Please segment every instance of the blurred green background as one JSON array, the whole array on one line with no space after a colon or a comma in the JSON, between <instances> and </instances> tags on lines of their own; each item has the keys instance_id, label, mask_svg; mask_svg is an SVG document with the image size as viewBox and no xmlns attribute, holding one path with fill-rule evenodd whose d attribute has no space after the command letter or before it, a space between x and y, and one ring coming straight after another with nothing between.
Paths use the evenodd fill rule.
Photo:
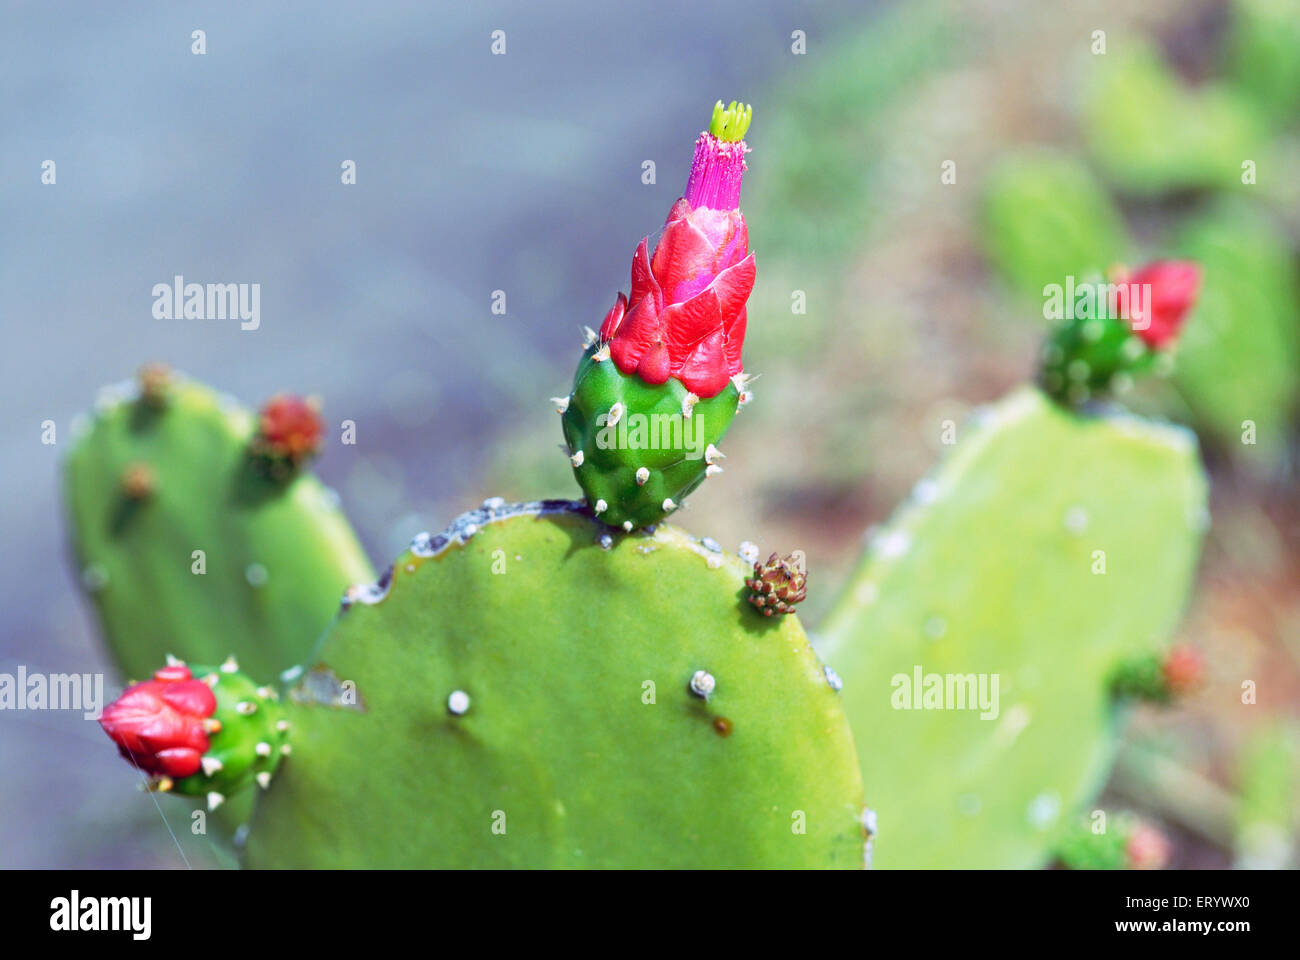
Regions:
<instances>
[{"instance_id":1,"label":"blurred green background","mask_svg":"<svg viewBox=\"0 0 1300 960\"><path fill-rule=\"evenodd\" d=\"M55 456L35 442L41 418L66 418L145 359L167 359L254 402L280 388L323 393L329 416L358 420L360 445L328 452L321 465L377 562L486 497L576 496L550 397L568 384L585 324L596 325L621 286L637 239L655 232L685 179L691 142L715 96L755 102L744 206L759 266L745 354L757 394L726 438L727 474L694 495L677 522L732 549L743 539L810 559L809 623L816 624L872 525L881 522L941 453L940 427L1030 377L1043 334L1042 285L1168 254L1199 258L1207 277L1172 379L1143 384L1125 403L1196 428L1212 479L1212 519L1196 595L1179 638L1205 651L1211 672L1204 690L1176 709L1140 710L1102 802L1157 822L1174 839L1173 867L1294 864L1300 729L1300 503L1296 433L1300 376L1300 0L918 3L659 6L651 13L580 4L546 16L519 3L430 15L415 4L382 5L302 27L291 55L274 38L293 11L237 15L176 11L151 24L92 19L50 67L34 65L21 37L54 35L36 5L16 8L4 73L30 93L3 134L8 178L32 183L2 200L11 229L1 270L13 297L4 323L21 368L9 382L8 476L6 606L0 668L103 669L60 545ZM120 800L133 781L94 728L68 718L0 716L0 865L182 865L149 796ZM275 281L265 335L180 327L161 331L148 318L150 285L181 272L206 280ZM118 163L88 188L64 161L56 210L34 181L44 155L79 156ZM210 61L176 93L143 93L192 74L186 39L197 17L246 71ZM139 73L95 111L96 70ZM338 200L337 160L357 154L359 193ZM493 63L486 35L501 25L517 52ZM181 837L192 863L212 860L200 842ZM507 315L490 313L491 290L508 291ZM123 50L177 61L124 65ZM645 158L657 160L657 184L639 182ZM807 54L791 53L793 30L806 31ZM1242 704L1242 682L1257 684L1257 703ZM224 85L220 110L204 85Z\"/></svg>"}]
</instances>

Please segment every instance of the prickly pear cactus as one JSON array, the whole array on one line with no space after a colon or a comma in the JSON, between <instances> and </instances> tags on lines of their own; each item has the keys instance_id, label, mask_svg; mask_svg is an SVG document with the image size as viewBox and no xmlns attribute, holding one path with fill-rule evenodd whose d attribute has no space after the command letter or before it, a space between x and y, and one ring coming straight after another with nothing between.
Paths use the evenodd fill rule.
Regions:
<instances>
[{"instance_id":1,"label":"prickly pear cactus","mask_svg":"<svg viewBox=\"0 0 1300 960\"><path fill-rule=\"evenodd\" d=\"M739 204L751 108L734 102L727 107L717 102L709 130L700 135L684 196L673 205L652 256L644 238L633 256L630 297L620 293L598 332L591 331L569 396L555 398L573 471L594 513L603 521L628 531L654 523L673 511L703 480L722 472L716 447L737 410L749 399L741 355L746 323L746 303L755 279L755 260L748 252L748 232Z\"/></svg>"},{"instance_id":2,"label":"prickly pear cactus","mask_svg":"<svg viewBox=\"0 0 1300 960\"><path fill-rule=\"evenodd\" d=\"M1180 613L1194 574L1206 513L1206 490L1193 434L1121 413L1081 416L1027 387L1005 398L964 428L950 457L925 480L871 546L828 619L818 648L844 679L845 706L854 729L871 803L887 826L875 854L879 867L1033 867L1045 864L1062 824L1099 790L1111 760L1120 713L1110 687L1115 670L1124 659L1160 649Z\"/></svg>"},{"instance_id":3,"label":"prickly pear cactus","mask_svg":"<svg viewBox=\"0 0 1300 960\"><path fill-rule=\"evenodd\" d=\"M336 612L338 598L348 585L374 579L369 563L331 493L302 468L310 424L300 404L282 396L269 405L262 421L199 384L153 366L142 371L140 382L109 391L101 398L88 429L79 436L65 466L65 492L74 548L83 584L92 597L110 650L127 677L149 676L168 653L196 662L220 662L233 650L250 676L266 683L305 657Z\"/></svg>"},{"instance_id":4,"label":"prickly pear cactus","mask_svg":"<svg viewBox=\"0 0 1300 960\"><path fill-rule=\"evenodd\" d=\"M260 799L247 845L247 864L256 867L862 867L865 859L862 790L852 741L837 693L794 616L766 619L745 602L746 563L666 526L629 536L610 532L574 504L557 501L511 506L494 499L435 539L422 534L373 590L357 594L283 704L292 723L293 756Z\"/></svg>"}]
</instances>

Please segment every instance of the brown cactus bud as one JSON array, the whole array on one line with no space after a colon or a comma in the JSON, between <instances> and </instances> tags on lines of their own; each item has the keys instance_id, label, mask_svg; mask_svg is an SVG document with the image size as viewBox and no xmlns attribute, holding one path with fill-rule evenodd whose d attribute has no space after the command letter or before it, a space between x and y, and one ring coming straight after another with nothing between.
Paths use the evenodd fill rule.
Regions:
<instances>
[{"instance_id":1,"label":"brown cactus bud","mask_svg":"<svg viewBox=\"0 0 1300 960\"><path fill-rule=\"evenodd\" d=\"M157 408L163 406L166 400L167 392L172 380L172 374L170 369L165 363L147 363L139 369L137 376L140 392L140 400L148 406Z\"/></svg>"},{"instance_id":2,"label":"brown cactus bud","mask_svg":"<svg viewBox=\"0 0 1300 960\"><path fill-rule=\"evenodd\" d=\"M156 489L157 481L155 472L148 464L141 462L136 462L127 466L121 475L120 482L122 491L129 499L139 501L150 497Z\"/></svg>"},{"instance_id":3,"label":"brown cactus bud","mask_svg":"<svg viewBox=\"0 0 1300 960\"><path fill-rule=\"evenodd\" d=\"M764 616L793 613L796 605L807 597L806 574L797 564L793 556L779 558L777 553L772 553L767 562L754 564L754 576L745 581L750 591L748 599Z\"/></svg>"}]
</instances>

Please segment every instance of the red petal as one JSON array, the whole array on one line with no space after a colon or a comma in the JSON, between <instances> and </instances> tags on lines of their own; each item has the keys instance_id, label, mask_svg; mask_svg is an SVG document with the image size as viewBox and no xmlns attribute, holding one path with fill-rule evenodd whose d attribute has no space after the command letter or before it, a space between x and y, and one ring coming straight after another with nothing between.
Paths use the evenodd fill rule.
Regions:
<instances>
[{"instance_id":1,"label":"red petal","mask_svg":"<svg viewBox=\"0 0 1300 960\"><path fill-rule=\"evenodd\" d=\"M735 314L744 309L756 278L756 265L753 253L748 255L744 260L722 271L714 280L713 287L717 295L725 322L734 318Z\"/></svg>"},{"instance_id":2,"label":"red petal","mask_svg":"<svg viewBox=\"0 0 1300 960\"><path fill-rule=\"evenodd\" d=\"M748 252L748 238L747 225L741 213L736 210L735 215L734 230L724 247L718 265L723 268L730 266L742 259Z\"/></svg>"},{"instance_id":3,"label":"red petal","mask_svg":"<svg viewBox=\"0 0 1300 960\"><path fill-rule=\"evenodd\" d=\"M727 364L728 377L733 376L743 371L742 351L747 322L747 310L743 307L732 322L730 327L724 327L725 341L724 348Z\"/></svg>"},{"instance_id":4,"label":"red petal","mask_svg":"<svg viewBox=\"0 0 1300 960\"><path fill-rule=\"evenodd\" d=\"M207 685L197 680L161 680L137 684L127 689L122 696L104 709L99 722L106 733L124 753L143 769L156 773L159 769L157 757L169 751L180 750L200 754L208 749L209 742L200 717L210 715L215 709L215 699ZM197 715L188 712L196 708L206 708L207 712Z\"/></svg>"},{"instance_id":5,"label":"red petal","mask_svg":"<svg viewBox=\"0 0 1300 960\"><path fill-rule=\"evenodd\" d=\"M1200 265L1192 261L1157 261L1143 266L1128 278L1129 285L1150 285L1150 303L1141 303L1141 297L1133 298L1130 287L1130 303L1139 302L1141 307L1129 313L1135 332L1152 347L1158 348L1172 341L1178 334L1185 318L1198 297L1201 281Z\"/></svg>"},{"instance_id":6,"label":"red petal","mask_svg":"<svg viewBox=\"0 0 1300 960\"><path fill-rule=\"evenodd\" d=\"M720 328L696 346L694 350L682 365L678 377L686 388L704 400L717 394L726 386L729 379L727 372L723 346L723 333Z\"/></svg>"},{"instance_id":7,"label":"red petal","mask_svg":"<svg viewBox=\"0 0 1300 960\"><path fill-rule=\"evenodd\" d=\"M666 382L670 375L670 359L668 351L662 342L653 345L646 351L637 368L638 375L648 384L656 385Z\"/></svg>"},{"instance_id":8,"label":"red petal","mask_svg":"<svg viewBox=\"0 0 1300 960\"><path fill-rule=\"evenodd\" d=\"M611 355L619 369L625 373L633 373L650 344L661 339L657 308L652 297L647 297L636 303L619 327L618 334L610 345Z\"/></svg>"},{"instance_id":9,"label":"red petal","mask_svg":"<svg viewBox=\"0 0 1300 960\"><path fill-rule=\"evenodd\" d=\"M721 311L714 288L710 287L684 303L670 305L661 314L661 324L665 331L674 369L679 369L682 362L698 343L714 333L721 334L723 329Z\"/></svg>"},{"instance_id":10,"label":"red petal","mask_svg":"<svg viewBox=\"0 0 1300 960\"><path fill-rule=\"evenodd\" d=\"M728 211L705 209L693 211L691 221L706 237L714 252L710 272L715 274L744 258L747 252L747 228L743 218L737 210Z\"/></svg>"},{"instance_id":11,"label":"red petal","mask_svg":"<svg viewBox=\"0 0 1300 960\"><path fill-rule=\"evenodd\" d=\"M168 684L161 692L162 699L181 713L193 718L203 718L211 716L216 711L216 700L212 690L206 683L200 680L190 680Z\"/></svg>"},{"instance_id":12,"label":"red petal","mask_svg":"<svg viewBox=\"0 0 1300 960\"><path fill-rule=\"evenodd\" d=\"M120 737L130 735L147 723L160 712L167 709L166 705L156 693L154 684L138 684L127 689L119 698L104 709L99 720L106 733L116 740Z\"/></svg>"},{"instance_id":13,"label":"red petal","mask_svg":"<svg viewBox=\"0 0 1300 960\"><path fill-rule=\"evenodd\" d=\"M634 254L631 271L631 291L628 299L633 308L646 298L652 299L656 308L660 307L662 300L661 290L652 273L647 252L648 238L643 238Z\"/></svg>"},{"instance_id":14,"label":"red petal","mask_svg":"<svg viewBox=\"0 0 1300 960\"><path fill-rule=\"evenodd\" d=\"M672 222L688 217L692 213L692 208L689 202L683 197L677 199L670 210L665 222L665 228Z\"/></svg>"},{"instance_id":15,"label":"red petal","mask_svg":"<svg viewBox=\"0 0 1300 960\"><path fill-rule=\"evenodd\" d=\"M627 305L626 298L620 291L614 304L608 312L600 328L600 338L602 342L607 342L613 339L626 311Z\"/></svg>"},{"instance_id":16,"label":"red petal","mask_svg":"<svg viewBox=\"0 0 1300 960\"><path fill-rule=\"evenodd\" d=\"M201 767L201 755L197 750L184 748L174 748L163 750L157 753L150 768L151 772L163 773L174 778L180 779L196 773Z\"/></svg>"},{"instance_id":17,"label":"red petal","mask_svg":"<svg viewBox=\"0 0 1300 960\"><path fill-rule=\"evenodd\" d=\"M685 298L678 292L678 288L702 275L707 278L712 276L717 250L708 237L689 218L669 222L661 236L656 248L651 266L656 279L671 304Z\"/></svg>"},{"instance_id":18,"label":"red petal","mask_svg":"<svg viewBox=\"0 0 1300 960\"><path fill-rule=\"evenodd\" d=\"M206 750L208 745L208 738L199 721L187 718L174 711L169 710L165 713L156 716L147 724L136 731L138 742L146 751L153 753L175 747L187 747Z\"/></svg>"},{"instance_id":19,"label":"red petal","mask_svg":"<svg viewBox=\"0 0 1300 960\"><path fill-rule=\"evenodd\" d=\"M154 672L154 679L161 682L167 682L188 680L192 678L192 674L187 665L183 664L179 664L169 665Z\"/></svg>"}]
</instances>

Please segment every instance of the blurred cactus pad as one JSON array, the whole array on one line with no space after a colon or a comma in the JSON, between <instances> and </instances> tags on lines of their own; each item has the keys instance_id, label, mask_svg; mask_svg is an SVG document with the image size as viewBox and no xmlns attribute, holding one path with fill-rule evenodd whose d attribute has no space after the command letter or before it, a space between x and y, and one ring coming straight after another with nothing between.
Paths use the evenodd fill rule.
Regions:
<instances>
[{"instance_id":1,"label":"blurred cactus pad","mask_svg":"<svg viewBox=\"0 0 1300 960\"><path fill-rule=\"evenodd\" d=\"M337 611L338 599L350 584L373 579L372 569L332 492L302 469L275 470L254 451L257 417L203 385L156 368L102 394L87 428L77 438L65 466L65 493L75 556L84 586L93 599L108 648L126 677L149 677L169 653L192 662L220 663L234 653L249 676L266 683L305 658Z\"/></svg>"},{"instance_id":2,"label":"blurred cactus pad","mask_svg":"<svg viewBox=\"0 0 1300 960\"><path fill-rule=\"evenodd\" d=\"M284 702L293 729L293 751L255 811L246 858L253 867L864 867L863 791L851 736L839 696L794 615L767 620L745 602L747 563L665 525L630 535L612 533L579 505L560 500L512 506L493 499L436 537L422 535L373 589L359 592Z\"/></svg>"},{"instance_id":3,"label":"blurred cactus pad","mask_svg":"<svg viewBox=\"0 0 1300 960\"><path fill-rule=\"evenodd\" d=\"M1064 822L1100 791L1113 758L1120 707L1111 697L1109 677L1125 657L1162 649L1189 595L1206 518L1206 488L1193 435L1184 429L1147 422L1126 413L1079 417L1026 387L985 410L960 430L952 452L876 537L822 629L821 651L845 679L844 702L854 729L870 801L881 820L878 867L1026 868L1045 865ZM975 679L964 706L943 699L936 706L910 687L917 674ZM993 709L975 703L982 674Z\"/></svg>"},{"instance_id":4,"label":"blurred cactus pad","mask_svg":"<svg viewBox=\"0 0 1300 960\"><path fill-rule=\"evenodd\" d=\"M1164 247L1201 264L1205 272L1203 292L1176 350L1174 380L1186 408L1215 443L1250 465L1266 468L1283 458L1300 401L1300 289L1293 253L1285 233L1246 197L1224 196L1170 226ZM1032 150L1005 158L985 183L983 243L989 259L1012 288L1030 302L1042 303L1046 285L1101 275L1111 264L1131 258L1136 247L1118 206L1084 164L1048 150Z\"/></svg>"},{"instance_id":5,"label":"blurred cactus pad","mask_svg":"<svg viewBox=\"0 0 1300 960\"><path fill-rule=\"evenodd\" d=\"M1082 124L1091 150L1108 177L1125 192L1143 196L1196 188L1242 187L1243 160L1260 157L1265 126L1253 103L1225 84L1212 81L1194 89L1186 85L1156 51L1134 38L1123 47L1095 60L1085 95Z\"/></svg>"},{"instance_id":6,"label":"blurred cactus pad","mask_svg":"<svg viewBox=\"0 0 1300 960\"><path fill-rule=\"evenodd\" d=\"M1173 245L1176 251L1200 262L1206 271L1202 298L1179 346L1176 376L1190 406L1211 436L1249 460L1262 464L1275 463L1285 454L1300 405L1300 290L1295 259L1284 235L1264 212L1241 200L1227 198L1181 224Z\"/></svg>"}]
</instances>

